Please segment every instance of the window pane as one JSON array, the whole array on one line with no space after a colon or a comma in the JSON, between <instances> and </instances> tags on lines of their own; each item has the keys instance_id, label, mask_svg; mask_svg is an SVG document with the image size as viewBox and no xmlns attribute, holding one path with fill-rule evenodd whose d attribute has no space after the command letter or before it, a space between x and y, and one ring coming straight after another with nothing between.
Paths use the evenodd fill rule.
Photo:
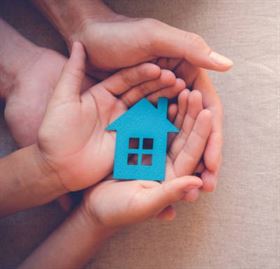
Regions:
<instances>
[{"instance_id":1,"label":"window pane","mask_svg":"<svg viewBox=\"0 0 280 269\"><path fill-rule=\"evenodd\" d=\"M143 149L153 149L153 139L151 138L144 138L143 141Z\"/></svg>"},{"instance_id":2,"label":"window pane","mask_svg":"<svg viewBox=\"0 0 280 269\"><path fill-rule=\"evenodd\" d=\"M144 165L151 166L152 164L152 155L150 154L143 154L142 157L142 165Z\"/></svg>"},{"instance_id":3,"label":"window pane","mask_svg":"<svg viewBox=\"0 0 280 269\"><path fill-rule=\"evenodd\" d=\"M129 148L132 149L138 149L139 147L139 138L130 138L129 141Z\"/></svg>"},{"instance_id":4,"label":"window pane","mask_svg":"<svg viewBox=\"0 0 280 269\"><path fill-rule=\"evenodd\" d=\"M130 165L137 165L138 163L138 155L136 154L128 154L127 164Z\"/></svg>"}]
</instances>

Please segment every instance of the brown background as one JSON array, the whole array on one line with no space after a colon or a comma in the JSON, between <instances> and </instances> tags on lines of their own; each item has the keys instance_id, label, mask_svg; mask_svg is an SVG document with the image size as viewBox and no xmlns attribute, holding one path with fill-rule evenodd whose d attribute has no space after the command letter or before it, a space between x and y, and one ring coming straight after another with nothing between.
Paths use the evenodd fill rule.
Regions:
<instances>
[{"instance_id":1,"label":"brown background","mask_svg":"<svg viewBox=\"0 0 280 269\"><path fill-rule=\"evenodd\" d=\"M204 37L214 49L231 57L235 63L234 69L226 74L211 73L225 107L225 142L223 167L218 188L215 193L203 195L197 203L191 205L181 204L177 206L178 216L174 223L167 224L151 221L125 230L106 243L104 247L94 259L88 268L103 269L107 268L126 269L255 269L263 268L270 269L280 269L280 170L279 166L280 148L280 111L280 19L280 0L241 0L237 1L223 0L198 0L188 1L178 0L170 1L130 0L112 1L106 1L117 11L133 16L154 17L180 28L198 33ZM31 210L0 220L0 269L12 268L27 255L60 223L64 216L55 203ZM0 15L25 36L37 44L55 49L63 53L66 49L60 37L45 19L27 1L0 1ZM3 156L16 148L7 131L1 115L0 126L0 152Z\"/></svg>"}]
</instances>

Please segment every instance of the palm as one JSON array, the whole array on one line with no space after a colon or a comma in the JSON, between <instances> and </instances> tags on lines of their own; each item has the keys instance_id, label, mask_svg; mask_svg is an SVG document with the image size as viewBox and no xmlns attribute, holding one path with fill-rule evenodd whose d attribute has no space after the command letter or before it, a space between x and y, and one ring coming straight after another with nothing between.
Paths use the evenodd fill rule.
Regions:
<instances>
[{"instance_id":1,"label":"palm","mask_svg":"<svg viewBox=\"0 0 280 269\"><path fill-rule=\"evenodd\" d=\"M81 102L69 102L56 104L52 103L52 109L48 113L48 118L53 118L41 130L48 138L49 143L41 143L44 150L54 163L65 168L71 177L76 178L74 189L78 189L92 184L109 174L112 169L115 140L115 135L107 132L105 130L110 121L114 119L124 112L127 108L123 102L115 97L105 89L101 87L94 87L82 95ZM56 144L55 148L53 145L54 140ZM56 130L55 134L52 136L54 130Z\"/></svg>"},{"instance_id":2,"label":"palm","mask_svg":"<svg viewBox=\"0 0 280 269\"><path fill-rule=\"evenodd\" d=\"M92 216L101 224L108 227L118 227L136 223L157 215L163 210L173 203L180 200L184 197L185 193L194 188L197 188L201 186L201 182L198 178L192 177L176 178L171 182L164 182L163 184L153 181L143 181L139 180L135 181L117 181L109 179L101 183L96 187L87 192L84 199L84 204Z\"/></svg>"},{"instance_id":3,"label":"palm","mask_svg":"<svg viewBox=\"0 0 280 269\"><path fill-rule=\"evenodd\" d=\"M114 181L111 177L98 185L88 192L85 199L87 205L96 217L103 225L110 226L117 226L141 221L152 215L158 215L165 207L160 208L156 202L154 205L150 198L158 192L163 191L168 196L169 189L165 185L169 183L177 183L178 178L192 174L202 155L211 129L211 115L208 110L203 110L201 96L196 90L189 95L187 91L183 91L179 96L179 104L177 116L172 115L172 109L169 116L174 119L174 123L181 128L180 133L174 137L171 138L167 157L165 183L161 184L157 182L140 180L134 181ZM175 201L185 198L185 193L189 190L185 187L178 194L173 197Z\"/></svg>"}]
</instances>

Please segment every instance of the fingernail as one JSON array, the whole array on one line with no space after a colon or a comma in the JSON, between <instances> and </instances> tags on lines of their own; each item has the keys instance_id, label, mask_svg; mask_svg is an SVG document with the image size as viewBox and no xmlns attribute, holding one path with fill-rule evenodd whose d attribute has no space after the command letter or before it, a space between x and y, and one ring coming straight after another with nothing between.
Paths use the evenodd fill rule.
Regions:
<instances>
[{"instance_id":1,"label":"fingernail","mask_svg":"<svg viewBox=\"0 0 280 269\"><path fill-rule=\"evenodd\" d=\"M233 64L233 62L228 58L216 52L212 51L209 56L215 63L219 65L232 66Z\"/></svg>"}]
</instances>

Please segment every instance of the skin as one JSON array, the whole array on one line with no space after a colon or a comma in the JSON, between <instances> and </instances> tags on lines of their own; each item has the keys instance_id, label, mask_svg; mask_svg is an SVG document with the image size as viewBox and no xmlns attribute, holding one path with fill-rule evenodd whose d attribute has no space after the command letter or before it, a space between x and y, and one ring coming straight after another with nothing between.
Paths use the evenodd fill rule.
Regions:
<instances>
[{"instance_id":1,"label":"skin","mask_svg":"<svg viewBox=\"0 0 280 269\"><path fill-rule=\"evenodd\" d=\"M44 158L48 163L57 173L66 188L71 191L82 189L98 182L112 171L116 134L105 130L108 125L128 109L128 107L144 97L146 94L150 93L149 99L153 97L152 91L156 91L158 87L161 87L160 70L156 65L148 63L143 64L127 69L122 70L92 87L80 95L81 88L84 77L85 69L85 53L80 43L73 44L73 52L69 60L65 66L63 72L48 106L45 117L39 131L38 140L38 144ZM178 91L175 83L173 90Z\"/></svg>"},{"instance_id":2,"label":"skin","mask_svg":"<svg viewBox=\"0 0 280 269\"><path fill-rule=\"evenodd\" d=\"M83 268L107 239L120 230L129 225L141 222L154 217L165 220L172 220L176 216L172 204L184 199L186 194L202 186L202 182L199 178L187 175L191 174L202 156L211 130L211 112L202 108L202 95L197 91L190 92L184 89L179 95L178 105L173 104L169 106L169 119L182 129L178 135L170 137L166 175L166 180L161 184L157 182L137 180L133 181L116 181L109 176L100 183L88 189L85 193L81 205L65 220L63 224L54 231L45 242L34 251L23 263L19 268L76 268ZM56 254L60 251L60 255Z\"/></svg>"},{"instance_id":3,"label":"skin","mask_svg":"<svg viewBox=\"0 0 280 269\"><path fill-rule=\"evenodd\" d=\"M125 226L140 222L155 216L161 219L170 220L176 216L172 208L172 204L183 199L187 193L202 186L202 182L199 178L185 174L191 174L202 156L207 141L211 131L211 112L203 109L201 94L197 91L190 92L184 89L180 93L178 99L178 105L172 104L169 108L169 119L181 128L179 135L170 137L167 161L166 179L162 184L149 181L115 181L109 176L100 183L88 189L84 195L82 203L48 239L38 248L26 260L19 268L79 268L85 265L106 239ZM67 155L73 151L80 156L75 161L76 168L83 164L83 148L92 148L89 144L89 134L93 134L94 128L86 126L97 116L92 115L92 109L96 109L92 102L95 88L101 87L98 92L102 92L101 88L108 89L114 84L113 90L129 88L141 77L142 84L147 83L142 81L146 70L151 75L151 69L156 67L151 64L144 64L125 70L82 93L80 91L84 73L85 63L85 54L81 44L75 43L73 47L71 56L64 68L60 79L54 91L41 127L39 133L38 143L18 151L7 157L0 160L1 172L0 179L3 192L0 211L1 215L10 213L15 211L14 205L19 210L25 205L34 206L31 202L38 203L35 198L48 199L48 195L65 191L64 184L57 175L62 173L50 167L50 163L45 158L46 150L53 153L48 157L62 162L65 158L71 164ZM66 143L60 140L63 130L67 130L69 138ZM56 118L60 118L61 131L57 123L53 129ZM69 114L74 114L79 116L67 118ZM114 101L116 106L122 101ZM106 98L112 93L107 91ZM87 128L93 129L88 133ZM73 134L75 141L71 141ZM128 81L126 75L130 75ZM23 186L26 188L16 189Z\"/></svg>"},{"instance_id":4,"label":"skin","mask_svg":"<svg viewBox=\"0 0 280 269\"><path fill-rule=\"evenodd\" d=\"M4 21L0 19L0 33L1 37L0 50L0 70L1 74L0 83L0 98L5 99L5 119L9 127L10 132L17 143L20 147L28 146L36 142L39 127L41 123L46 110L47 104L54 89L57 83L66 60L63 56L52 50L39 47L24 38ZM85 87L91 85L90 81L87 79Z\"/></svg>"},{"instance_id":5,"label":"skin","mask_svg":"<svg viewBox=\"0 0 280 269\"><path fill-rule=\"evenodd\" d=\"M144 64L121 71L81 93L84 79L85 53L81 44L76 42L73 46L73 52L69 60L64 67L61 77L55 88L39 131L37 142L0 160L1 173L0 178L1 186L0 193L1 201L0 214L3 215L48 202L67 192L82 189L95 184L111 172L113 157L115 136L104 130L108 123L126 110L129 103L136 102L146 94L152 97L157 91L163 91L167 89L177 95L184 85L172 75L170 71L163 72L155 64ZM101 146L96 148L96 140Z\"/></svg>"},{"instance_id":6,"label":"skin","mask_svg":"<svg viewBox=\"0 0 280 269\"><path fill-rule=\"evenodd\" d=\"M0 96L6 100L5 113L5 118L13 137L19 146L23 147L31 145L37 142L38 130L46 111L47 103L57 83L66 60L63 56L52 50L38 47L22 37L4 21L0 19L0 30L3 41L0 46L1 72L7 76L1 76L0 91ZM154 80L130 90L123 94L121 98L128 107L143 96L142 93L146 94L150 100L156 102L159 96L165 96L171 98L175 97L185 87L185 83L179 79L175 79L174 75L168 70L162 70ZM85 77L80 91L84 91L96 83L96 80ZM71 204L69 197L64 196L59 200L65 209L69 209Z\"/></svg>"},{"instance_id":7,"label":"skin","mask_svg":"<svg viewBox=\"0 0 280 269\"><path fill-rule=\"evenodd\" d=\"M119 69L148 61L158 63L161 67L169 69L186 82L188 88L198 90L202 93L204 107L210 110L213 115L213 128L205 152L203 160L197 170L201 175L204 182L202 190L207 191L214 191L221 162L222 140L222 107L218 96L207 74L203 68L219 71L227 71L232 65L232 61L212 50L201 37L193 33L183 31L153 19L131 18L115 13L98 0L83 0L78 2L74 1L32 0L36 5L45 14L61 33L69 47L76 40L80 41L85 47L89 60L87 66L87 72L94 77L103 78ZM197 192L190 195L189 200L195 200L198 196Z\"/></svg>"}]
</instances>

